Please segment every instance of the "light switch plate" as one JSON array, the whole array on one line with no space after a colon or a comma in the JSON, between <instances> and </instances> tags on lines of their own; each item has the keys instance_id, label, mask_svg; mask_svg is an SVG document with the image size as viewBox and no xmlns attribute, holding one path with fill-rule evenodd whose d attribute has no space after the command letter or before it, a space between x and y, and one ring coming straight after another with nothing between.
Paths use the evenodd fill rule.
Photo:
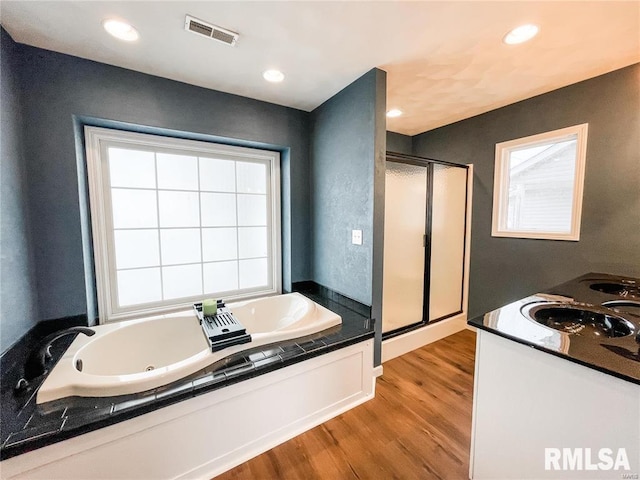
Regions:
<instances>
[{"instance_id":1,"label":"light switch plate","mask_svg":"<svg viewBox=\"0 0 640 480\"><path fill-rule=\"evenodd\" d=\"M362 230L352 230L352 244L357 245L362 245L363 240L362 237Z\"/></svg>"}]
</instances>

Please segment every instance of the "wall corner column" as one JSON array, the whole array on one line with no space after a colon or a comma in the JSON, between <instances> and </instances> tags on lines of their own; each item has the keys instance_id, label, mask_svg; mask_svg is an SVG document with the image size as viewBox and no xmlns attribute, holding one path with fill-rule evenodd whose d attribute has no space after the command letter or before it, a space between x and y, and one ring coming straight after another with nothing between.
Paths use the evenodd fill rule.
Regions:
<instances>
[{"instance_id":1,"label":"wall corner column","mask_svg":"<svg viewBox=\"0 0 640 480\"><path fill-rule=\"evenodd\" d=\"M375 321L375 333L374 366L381 365L382 325L383 270L384 256L384 226L386 139L386 72L375 68L375 102L374 117L375 125L374 148L373 211L373 244L372 267L372 317Z\"/></svg>"}]
</instances>

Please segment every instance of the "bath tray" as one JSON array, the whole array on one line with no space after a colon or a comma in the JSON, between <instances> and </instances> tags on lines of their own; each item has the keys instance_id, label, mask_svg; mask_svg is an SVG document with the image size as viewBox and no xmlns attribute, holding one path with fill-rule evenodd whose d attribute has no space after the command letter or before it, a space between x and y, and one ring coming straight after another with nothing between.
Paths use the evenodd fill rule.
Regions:
<instances>
[{"instance_id":1,"label":"bath tray","mask_svg":"<svg viewBox=\"0 0 640 480\"><path fill-rule=\"evenodd\" d=\"M222 301L218 301L217 312L215 315L203 315L202 308L202 303L194 303L194 309L213 352L221 350L230 346L247 343L251 342L251 335L246 333L246 329L237 319L225 305Z\"/></svg>"}]
</instances>

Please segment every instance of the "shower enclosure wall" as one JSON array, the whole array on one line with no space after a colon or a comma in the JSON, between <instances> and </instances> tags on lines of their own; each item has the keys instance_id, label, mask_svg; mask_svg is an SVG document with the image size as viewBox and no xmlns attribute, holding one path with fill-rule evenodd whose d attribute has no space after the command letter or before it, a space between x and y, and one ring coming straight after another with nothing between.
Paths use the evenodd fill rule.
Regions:
<instances>
[{"instance_id":1,"label":"shower enclosure wall","mask_svg":"<svg viewBox=\"0 0 640 480\"><path fill-rule=\"evenodd\" d=\"M385 201L385 234L382 329L384 339L460 314L464 311L467 215L469 167L430 159L388 152L386 162Z\"/></svg>"}]
</instances>

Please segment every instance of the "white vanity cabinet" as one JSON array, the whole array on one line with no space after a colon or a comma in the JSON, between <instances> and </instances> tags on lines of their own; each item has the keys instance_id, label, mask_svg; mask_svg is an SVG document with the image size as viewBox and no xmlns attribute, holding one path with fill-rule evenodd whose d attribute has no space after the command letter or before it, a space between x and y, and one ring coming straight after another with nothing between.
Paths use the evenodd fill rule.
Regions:
<instances>
[{"instance_id":1,"label":"white vanity cabinet","mask_svg":"<svg viewBox=\"0 0 640 480\"><path fill-rule=\"evenodd\" d=\"M640 385L618 378L479 329L477 339L470 472L470 478L475 480L496 479L606 479L637 478L640 473ZM621 455L626 455L629 468L623 468Z\"/></svg>"}]
</instances>

